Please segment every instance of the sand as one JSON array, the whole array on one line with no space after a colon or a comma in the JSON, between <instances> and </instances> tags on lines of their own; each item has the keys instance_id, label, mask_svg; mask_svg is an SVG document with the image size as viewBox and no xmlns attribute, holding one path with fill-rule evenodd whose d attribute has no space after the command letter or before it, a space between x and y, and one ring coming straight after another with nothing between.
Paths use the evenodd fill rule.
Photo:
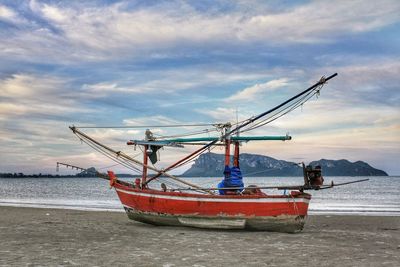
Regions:
<instances>
[{"instance_id":1,"label":"sand","mask_svg":"<svg viewBox=\"0 0 400 267\"><path fill-rule=\"evenodd\" d=\"M400 217L354 216L309 216L304 231L296 234L265 232L226 231L205 230L179 227L157 227L132 221L122 212L105 212L7 207L0 207L0 266L181 266L400 266Z\"/></svg>"}]
</instances>

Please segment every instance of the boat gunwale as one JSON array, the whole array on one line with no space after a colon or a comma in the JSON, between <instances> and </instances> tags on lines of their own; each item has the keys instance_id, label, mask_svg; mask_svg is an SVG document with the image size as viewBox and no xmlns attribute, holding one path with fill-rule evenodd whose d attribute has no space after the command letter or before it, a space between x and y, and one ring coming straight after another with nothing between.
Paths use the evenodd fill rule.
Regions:
<instances>
[{"instance_id":1,"label":"boat gunwale","mask_svg":"<svg viewBox=\"0 0 400 267\"><path fill-rule=\"evenodd\" d=\"M114 186L116 188L132 192L139 193L143 193L164 196L189 197L200 198L205 198L228 199L226 200L235 199L252 199L283 198L281 199L303 198L311 200L311 195L307 193L297 191L293 191L300 194L293 195L289 194L290 195L256 195L258 194L250 195L219 195L205 194L187 193L181 192L163 191L155 189L139 189L133 188L129 186L124 185L117 182Z\"/></svg>"}]
</instances>

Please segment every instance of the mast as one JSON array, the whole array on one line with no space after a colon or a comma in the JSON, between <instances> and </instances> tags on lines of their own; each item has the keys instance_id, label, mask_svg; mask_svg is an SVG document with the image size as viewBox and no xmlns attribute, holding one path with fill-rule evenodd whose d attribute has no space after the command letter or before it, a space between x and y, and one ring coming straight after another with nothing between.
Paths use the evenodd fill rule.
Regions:
<instances>
[{"instance_id":1,"label":"mast","mask_svg":"<svg viewBox=\"0 0 400 267\"><path fill-rule=\"evenodd\" d=\"M230 141L231 140L227 139L225 141L225 166L228 166L229 168L230 162Z\"/></svg>"},{"instance_id":2,"label":"mast","mask_svg":"<svg viewBox=\"0 0 400 267\"><path fill-rule=\"evenodd\" d=\"M235 144L234 151L233 163L233 167L235 167L239 168L239 141L235 141L234 144ZM236 125L240 124L239 123L238 108L236 108ZM240 138L240 132L238 131L237 130L236 135L237 139Z\"/></svg>"},{"instance_id":3,"label":"mast","mask_svg":"<svg viewBox=\"0 0 400 267\"><path fill-rule=\"evenodd\" d=\"M229 167L230 163L230 143L231 145L230 135L227 135L225 138L225 167ZM226 135L226 133L230 131L231 124L230 126L229 122L228 124L224 125L224 135Z\"/></svg>"},{"instance_id":4,"label":"mast","mask_svg":"<svg viewBox=\"0 0 400 267\"><path fill-rule=\"evenodd\" d=\"M235 146L234 150L233 165L235 167L239 167L239 143L240 145L239 141L236 141L234 142Z\"/></svg>"},{"instance_id":5,"label":"mast","mask_svg":"<svg viewBox=\"0 0 400 267\"><path fill-rule=\"evenodd\" d=\"M147 174L148 168L148 158L147 151L149 148L149 146L148 145L144 145L143 156L143 161L142 182L142 188L145 187L146 183Z\"/></svg>"}]
</instances>

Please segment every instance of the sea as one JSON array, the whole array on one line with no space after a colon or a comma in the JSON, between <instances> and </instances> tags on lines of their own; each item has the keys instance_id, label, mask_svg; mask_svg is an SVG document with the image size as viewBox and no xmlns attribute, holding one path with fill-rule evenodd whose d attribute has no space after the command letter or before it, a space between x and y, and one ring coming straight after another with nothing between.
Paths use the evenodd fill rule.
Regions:
<instances>
[{"instance_id":1,"label":"sea","mask_svg":"<svg viewBox=\"0 0 400 267\"><path fill-rule=\"evenodd\" d=\"M97 178L62 178L0 178L0 206L6 206L86 210L123 212L124 211L115 191L110 188L108 181ZM400 216L400 176L386 176L384 177L325 177L325 184L335 183L343 183L368 178L369 181L340 186L329 189L309 192L312 196L309 208L309 214L371 215L388 216ZM281 177L277 178L267 177L244 177L245 185L273 186L282 185L301 185L303 177ZM204 187L215 187L220 179L210 178L183 178L188 181ZM290 192L283 190L263 190L268 194L287 194ZM166 185L170 185L170 181L165 178ZM153 187L158 187L160 183L154 183ZM121 178L128 181L133 178Z\"/></svg>"}]
</instances>

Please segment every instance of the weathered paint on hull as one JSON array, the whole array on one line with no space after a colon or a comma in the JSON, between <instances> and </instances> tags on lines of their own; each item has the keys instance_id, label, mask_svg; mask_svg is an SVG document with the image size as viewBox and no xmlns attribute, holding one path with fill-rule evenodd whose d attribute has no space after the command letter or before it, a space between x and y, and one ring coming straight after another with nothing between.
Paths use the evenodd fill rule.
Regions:
<instances>
[{"instance_id":1,"label":"weathered paint on hull","mask_svg":"<svg viewBox=\"0 0 400 267\"><path fill-rule=\"evenodd\" d=\"M244 217L240 218L228 217L211 217L189 216L162 214L143 212L126 207L124 208L129 218L136 221L159 226L181 226L208 229L240 230L267 231L293 233L300 232L304 227L306 216L284 215L273 217L250 217L246 218Z\"/></svg>"},{"instance_id":2,"label":"weathered paint on hull","mask_svg":"<svg viewBox=\"0 0 400 267\"><path fill-rule=\"evenodd\" d=\"M298 232L302 230L308 209L308 205L311 195L299 193L289 196L275 195L277 196L236 195L232 196L204 195L173 192L165 192L154 190L140 190L127 187L119 184L114 187L130 219L155 225L178 226L186 226L213 229L241 229L271 231L288 232Z\"/></svg>"}]
</instances>

